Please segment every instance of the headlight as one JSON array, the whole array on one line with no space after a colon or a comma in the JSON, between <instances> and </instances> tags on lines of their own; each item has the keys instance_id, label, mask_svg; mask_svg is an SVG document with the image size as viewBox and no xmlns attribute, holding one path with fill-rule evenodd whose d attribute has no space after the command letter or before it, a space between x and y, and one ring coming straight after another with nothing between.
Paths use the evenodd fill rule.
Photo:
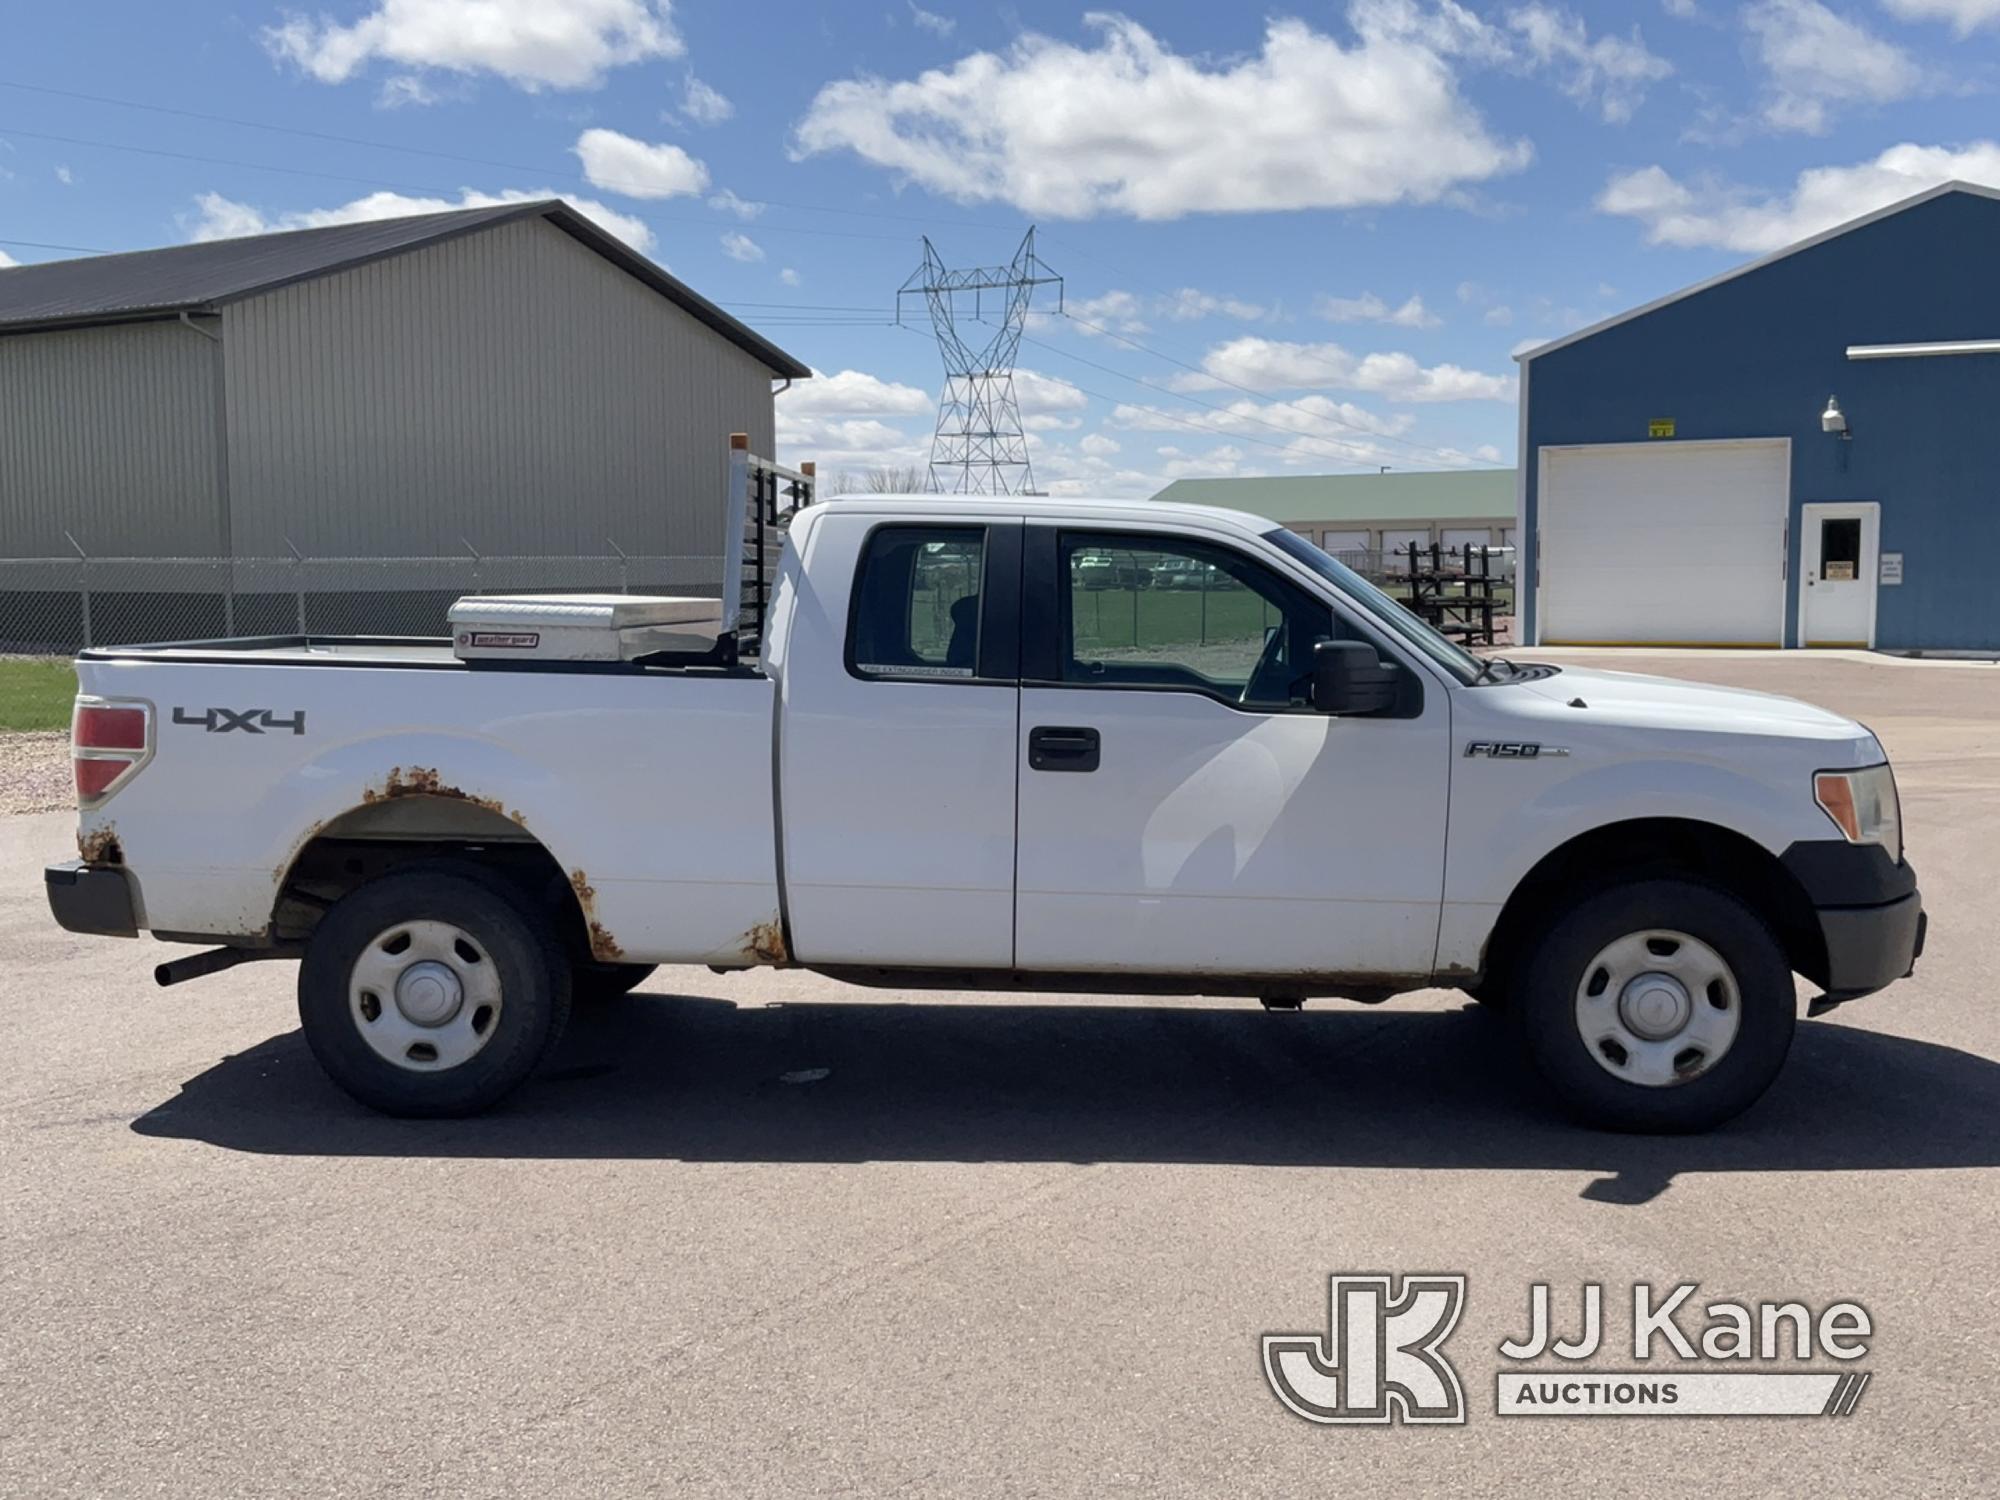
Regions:
<instances>
[{"instance_id":1,"label":"headlight","mask_svg":"<svg viewBox=\"0 0 2000 1500\"><path fill-rule=\"evenodd\" d=\"M1859 844L1881 844L1899 864L1903 855L1899 799L1891 767L1887 763L1854 771L1816 773L1814 784L1816 800L1849 842Z\"/></svg>"}]
</instances>

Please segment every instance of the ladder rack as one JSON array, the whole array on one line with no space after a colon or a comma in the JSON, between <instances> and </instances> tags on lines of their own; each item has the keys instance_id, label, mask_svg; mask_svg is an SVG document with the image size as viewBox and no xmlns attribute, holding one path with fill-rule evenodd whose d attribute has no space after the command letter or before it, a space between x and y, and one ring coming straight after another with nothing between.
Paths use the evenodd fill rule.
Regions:
<instances>
[{"instance_id":1,"label":"ladder rack","mask_svg":"<svg viewBox=\"0 0 2000 1500\"><path fill-rule=\"evenodd\" d=\"M817 482L811 461L794 470L750 453L748 434L731 435L722 600L724 629L720 644L724 665L755 663L760 657L784 531L795 511L812 502Z\"/></svg>"}]
</instances>

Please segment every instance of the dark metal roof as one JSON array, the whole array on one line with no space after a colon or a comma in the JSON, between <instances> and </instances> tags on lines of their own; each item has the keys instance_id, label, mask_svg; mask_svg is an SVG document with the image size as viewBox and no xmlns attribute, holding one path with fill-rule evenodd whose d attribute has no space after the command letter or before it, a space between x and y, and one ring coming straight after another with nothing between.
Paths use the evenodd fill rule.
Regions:
<instances>
[{"instance_id":1,"label":"dark metal roof","mask_svg":"<svg viewBox=\"0 0 2000 1500\"><path fill-rule=\"evenodd\" d=\"M228 303L528 216L544 218L760 360L780 377L808 378L809 368L557 199L309 229L0 269L0 333L141 320L187 313L213 313Z\"/></svg>"}]
</instances>

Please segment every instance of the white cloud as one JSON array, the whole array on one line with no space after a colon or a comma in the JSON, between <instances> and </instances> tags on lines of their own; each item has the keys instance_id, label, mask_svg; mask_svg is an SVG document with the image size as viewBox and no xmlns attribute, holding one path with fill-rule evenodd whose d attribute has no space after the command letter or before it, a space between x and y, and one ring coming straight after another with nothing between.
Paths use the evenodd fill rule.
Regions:
<instances>
[{"instance_id":1,"label":"white cloud","mask_svg":"<svg viewBox=\"0 0 2000 1500\"><path fill-rule=\"evenodd\" d=\"M1084 47L1029 32L1001 53L977 52L909 80L847 79L822 86L794 133L794 157L846 149L906 180L961 202L1001 201L1032 214L1074 219L1109 213L1159 221L1193 213L1351 207L1447 199L1471 184L1523 168L1532 154L1526 141L1496 139L1462 92L1447 51L1465 45L1465 11L1421 12L1405 0L1361 0L1349 12L1357 37L1349 46L1293 18L1271 20L1257 54L1218 61L1177 54L1134 20L1097 12L1085 18L1098 35Z\"/></svg>"},{"instance_id":2,"label":"white cloud","mask_svg":"<svg viewBox=\"0 0 2000 1500\"><path fill-rule=\"evenodd\" d=\"M714 125L730 119L736 111L732 101L708 84L689 73L685 79L681 110L688 118L701 125Z\"/></svg>"},{"instance_id":3,"label":"white cloud","mask_svg":"<svg viewBox=\"0 0 2000 1500\"><path fill-rule=\"evenodd\" d=\"M1662 0L1662 8L1668 15L1677 19L1688 20L1700 19L1702 15L1696 0Z\"/></svg>"},{"instance_id":4,"label":"white cloud","mask_svg":"<svg viewBox=\"0 0 2000 1500\"><path fill-rule=\"evenodd\" d=\"M918 7L914 0L909 0L909 9L913 24L918 28L941 38L950 36L955 29L956 19Z\"/></svg>"},{"instance_id":5,"label":"white cloud","mask_svg":"<svg viewBox=\"0 0 2000 1500\"><path fill-rule=\"evenodd\" d=\"M1672 64L1647 50L1636 26L1628 39L1606 34L1592 40L1582 19L1558 6L1533 2L1516 8L1507 15L1507 25L1515 32L1530 64L1556 73L1562 90L1581 105L1595 104L1605 121L1619 123L1628 120L1643 100L1648 85L1673 74Z\"/></svg>"},{"instance_id":6,"label":"white cloud","mask_svg":"<svg viewBox=\"0 0 2000 1500\"><path fill-rule=\"evenodd\" d=\"M391 110L407 107L426 106L437 102L441 96L426 80L414 74L397 74L386 79L377 92L377 107Z\"/></svg>"},{"instance_id":7,"label":"white cloud","mask_svg":"<svg viewBox=\"0 0 2000 1500\"><path fill-rule=\"evenodd\" d=\"M779 273L779 279L784 286L791 287L797 287L801 285L802 279L800 273L792 267L783 267Z\"/></svg>"},{"instance_id":8,"label":"white cloud","mask_svg":"<svg viewBox=\"0 0 2000 1500\"><path fill-rule=\"evenodd\" d=\"M762 262L765 258L765 250L752 239L739 231L728 231L721 235L720 242L725 254L733 260L747 263Z\"/></svg>"},{"instance_id":9,"label":"white cloud","mask_svg":"<svg viewBox=\"0 0 2000 1500\"><path fill-rule=\"evenodd\" d=\"M432 68L464 74L493 73L528 91L595 87L610 68L651 59L680 56L686 49L662 0L569 0L557 5L543 0L378 0L376 7L350 25L293 13L263 33L267 49L323 83L341 83L375 59L412 69Z\"/></svg>"},{"instance_id":10,"label":"white cloud","mask_svg":"<svg viewBox=\"0 0 2000 1500\"><path fill-rule=\"evenodd\" d=\"M1168 297L1159 299L1159 309L1164 316L1175 321L1192 321L1219 314L1246 321L1256 321L1266 316L1266 307L1235 296L1213 294L1190 287L1182 287Z\"/></svg>"},{"instance_id":11,"label":"white cloud","mask_svg":"<svg viewBox=\"0 0 2000 1500\"><path fill-rule=\"evenodd\" d=\"M932 411L936 397L918 388L884 380L858 370L845 369L831 375L815 370L810 380L796 383L777 398L778 411L796 416L917 415Z\"/></svg>"},{"instance_id":12,"label":"white cloud","mask_svg":"<svg viewBox=\"0 0 2000 1500\"><path fill-rule=\"evenodd\" d=\"M1482 322L1488 327L1505 327L1512 324L1514 316L1512 308L1504 304L1500 304L1487 309L1482 316Z\"/></svg>"},{"instance_id":13,"label":"white cloud","mask_svg":"<svg viewBox=\"0 0 2000 1500\"><path fill-rule=\"evenodd\" d=\"M1399 306L1393 308L1372 292L1364 292L1359 298L1338 298L1322 294L1314 303L1314 313L1324 320L1337 323L1372 322L1415 328L1438 327L1443 320L1426 309L1420 296L1414 294Z\"/></svg>"},{"instance_id":14,"label":"white cloud","mask_svg":"<svg viewBox=\"0 0 2000 1500\"><path fill-rule=\"evenodd\" d=\"M767 205L760 202L745 200L729 189L722 189L707 199L709 208L722 212L728 212L743 220L753 219L761 215Z\"/></svg>"},{"instance_id":15,"label":"white cloud","mask_svg":"<svg viewBox=\"0 0 2000 1500\"><path fill-rule=\"evenodd\" d=\"M1143 403L1119 403L1109 419L1116 426L1137 431L1171 432L1188 430L1188 423L1220 432L1258 437L1274 428L1297 435L1325 435L1331 430L1366 436L1398 436L1413 426L1413 419L1406 413L1381 414L1352 403L1313 393L1291 401L1266 402L1242 397L1218 409L1202 410Z\"/></svg>"},{"instance_id":16,"label":"white cloud","mask_svg":"<svg viewBox=\"0 0 2000 1500\"><path fill-rule=\"evenodd\" d=\"M456 200L380 191L331 209L296 211L268 215L254 207L211 192L196 197L197 215L180 221L190 240L197 242L282 231L558 198L605 230L643 253L651 249L655 240L650 230L641 220L617 212L596 201L548 189L530 191L509 189L495 194L464 188Z\"/></svg>"},{"instance_id":17,"label":"white cloud","mask_svg":"<svg viewBox=\"0 0 2000 1500\"><path fill-rule=\"evenodd\" d=\"M1759 0L1745 12L1745 23L1754 37L1757 55L1768 75L1762 118L1773 129L1823 135L1829 127L1832 107L1844 104L1878 104L1896 101L1918 91L1923 83L1922 71L1906 53L1858 23L1838 15L1817 0Z\"/></svg>"},{"instance_id":18,"label":"white cloud","mask_svg":"<svg viewBox=\"0 0 2000 1500\"><path fill-rule=\"evenodd\" d=\"M704 192L710 177L706 165L674 143L647 143L605 128L590 128L580 134L572 150L579 157L586 179L597 187L644 199L661 199Z\"/></svg>"},{"instance_id":19,"label":"white cloud","mask_svg":"<svg viewBox=\"0 0 2000 1500\"><path fill-rule=\"evenodd\" d=\"M59 164L54 169L54 174L57 180L64 185L71 185L75 182L72 170L66 165Z\"/></svg>"},{"instance_id":20,"label":"white cloud","mask_svg":"<svg viewBox=\"0 0 2000 1500\"><path fill-rule=\"evenodd\" d=\"M16 266L20 263L4 251L0 251L0 269Z\"/></svg>"},{"instance_id":21,"label":"white cloud","mask_svg":"<svg viewBox=\"0 0 2000 1500\"><path fill-rule=\"evenodd\" d=\"M1513 401L1514 383L1512 376L1484 374L1447 363L1426 367L1404 352L1380 352L1357 356L1335 343L1301 343L1246 336L1212 347L1201 360L1205 374L1176 377L1174 387L1185 390L1210 389L1224 383L1261 391L1326 388L1372 392L1396 402L1475 400Z\"/></svg>"},{"instance_id":22,"label":"white cloud","mask_svg":"<svg viewBox=\"0 0 2000 1500\"><path fill-rule=\"evenodd\" d=\"M1079 331L1091 336L1106 328L1120 333L1136 335L1150 330L1144 319L1143 299L1128 291L1114 289L1095 297L1069 301L1067 309Z\"/></svg>"},{"instance_id":23,"label":"white cloud","mask_svg":"<svg viewBox=\"0 0 2000 1500\"><path fill-rule=\"evenodd\" d=\"M1093 458L1106 458L1121 451L1121 446L1116 440L1101 432L1095 432L1085 435L1076 446L1086 455Z\"/></svg>"},{"instance_id":24,"label":"white cloud","mask_svg":"<svg viewBox=\"0 0 2000 1500\"><path fill-rule=\"evenodd\" d=\"M1949 22L1958 36L1963 37L1982 26L2000 23L2000 0L1883 0L1885 7L1900 18L1907 20L1935 20Z\"/></svg>"},{"instance_id":25,"label":"white cloud","mask_svg":"<svg viewBox=\"0 0 2000 1500\"><path fill-rule=\"evenodd\" d=\"M1407 414L1384 415L1318 394L1286 402L1234 401L1221 410L1195 412L1140 403L1117 405L1109 418L1111 425L1124 430L1170 434L1183 443L1191 432L1237 437L1258 445L1274 445L1276 452L1270 461L1291 468L1338 466L1406 466L1414 461L1407 446L1386 441L1407 432L1414 423ZM1420 462L1425 466L1462 466L1488 461L1481 452L1443 446L1426 449ZM1204 455L1184 455L1179 447L1169 444L1155 450L1162 458L1204 460ZM1170 463L1165 476L1203 472L1200 468L1175 468Z\"/></svg>"},{"instance_id":26,"label":"white cloud","mask_svg":"<svg viewBox=\"0 0 2000 1500\"><path fill-rule=\"evenodd\" d=\"M1026 368L1017 368L1014 373L1015 392L1023 417L1076 412L1088 405L1088 397L1070 381Z\"/></svg>"},{"instance_id":27,"label":"white cloud","mask_svg":"<svg viewBox=\"0 0 2000 1500\"><path fill-rule=\"evenodd\" d=\"M1077 330L1091 336L1105 330L1135 336L1149 331L1148 317L1160 317L1173 321L1194 321L1217 315L1247 321L1257 321L1271 315L1268 307L1233 295L1212 293L1193 287L1181 287L1172 293L1143 298L1127 290L1114 289L1090 298L1069 300L1067 310Z\"/></svg>"},{"instance_id":28,"label":"white cloud","mask_svg":"<svg viewBox=\"0 0 2000 1500\"><path fill-rule=\"evenodd\" d=\"M1802 171L1789 193L1768 193L1705 178L1685 183L1657 165L1612 177L1596 202L1599 212L1633 218L1643 224L1648 243L1759 252L1777 249L1954 178L2000 188L2000 143L1988 140L1953 148L1899 144L1866 162Z\"/></svg>"}]
</instances>

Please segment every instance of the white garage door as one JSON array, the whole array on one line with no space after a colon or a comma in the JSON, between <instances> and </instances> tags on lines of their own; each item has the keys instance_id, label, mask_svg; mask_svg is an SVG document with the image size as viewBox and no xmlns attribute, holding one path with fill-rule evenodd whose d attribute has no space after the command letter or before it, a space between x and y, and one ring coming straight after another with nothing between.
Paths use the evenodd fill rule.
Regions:
<instances>
[{"instance_id":1,"label":"white garage door","mask_svg":"<svg viewBox=\"0 0 2000 1500\"><path fill-rule=\"evenodd\" d=\"M1542 450L1539 525L1540 552L1539 629L1543 643L1665 643L1779 645L1782 638L1784 533L1789 487L1789 442L1779 439L1686 444L1616 445Z\"/></svg>"}]
</instances>

